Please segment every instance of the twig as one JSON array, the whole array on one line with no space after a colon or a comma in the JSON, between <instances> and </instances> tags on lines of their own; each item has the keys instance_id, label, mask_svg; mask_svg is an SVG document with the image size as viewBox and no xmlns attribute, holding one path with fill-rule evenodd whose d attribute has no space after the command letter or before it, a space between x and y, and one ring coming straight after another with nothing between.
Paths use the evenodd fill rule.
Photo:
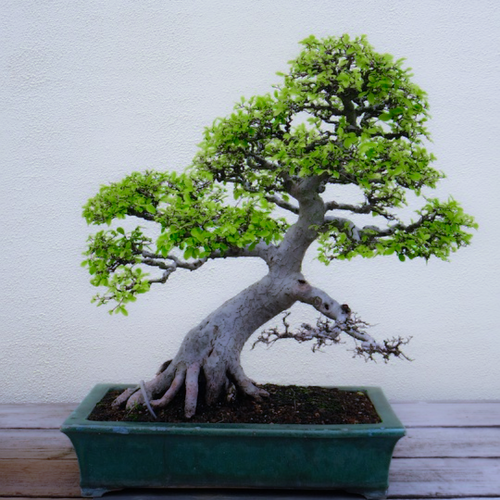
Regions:
<instances>
[{"instance_id":1,"label":"twig","mask_svg":"<svg viewBox=\"0 0 500 500\"><path fill-rule=\"evenodd\" d=\"M257 343L263 343L270 347L278 340L290 338L299 342L314 341L312 348L313 352L325 346L339 343L341 334L346 333L358 340L364 340L353 349L354 357L358 356L362 357L367 361L376 361L375 355L380 355L386 363L393 356L411 361L411 359L402 352L401 347L409 343L411 337L406 339L401 337L385 340L380 343L371 338L364 330L371 325L361 319L353 312L344 323L336 323L322 317L318 318L315 327L304 322L296 332L291 331L290 324L286 321L291 312L286 312L282 319L284 331L280 331L278 327L262 331L252 346L252 350Z\"/></svg>"}]
</instances>

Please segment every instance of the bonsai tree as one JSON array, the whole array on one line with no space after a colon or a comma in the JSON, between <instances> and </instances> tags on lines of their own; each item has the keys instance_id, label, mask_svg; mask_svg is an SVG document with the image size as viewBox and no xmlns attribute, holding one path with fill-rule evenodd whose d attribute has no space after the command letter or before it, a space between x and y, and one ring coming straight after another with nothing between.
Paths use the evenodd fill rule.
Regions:
<instances>
[{"instance_id":1,"label":"bonsai tree","mask_svg":"<svg viewBox=\"0 0 500 500\"><path fill-rule=\"evenodd\" d=\"M125 391L114 404L149 404L160 407L167 405L185 385L185 415L190 418L196 411L200 374L204 374L206 401L212 404L232 386L257 399L267 394L245 375L240 363L240 352L254 331L298 301L313 306L322 315L316 326L305 325L294 334L284 318L284 332L273 329L263 333L259 339L268 343L282 337L316 341L318 345L336 341L342 332L357 340L357 352L364 355L401 356L402 338L377 343L366 331L365 325L350 309L308 281L301 271L302 261L313 242L317 242L318 259L328 265L331 261L394 255L398 260L437 257L446 261L452 251L469 244L475 223L453 199L441 201L423 196L423 188L433 188L444 175L430 166L435 157L426 150L428 109L426 94L412 82L409 70L389 55L375 52L364 36L351 40L347 35L319 40L312 36L301 42L303 49L271 93L242 100L229 117L218 119L207 129L191 166L183 173L150 171L128 175L122 181L105 186L84 206L84 216L89 224L110 225L115 219L136 218L141 224L129 232L120 227L102 230L90 237L84 264L92 275L91 283L107 290L94 298L98 305L114 302L113 312L127 313L125 306L157 283L166 284L171 274L180 270L195 271L211 259L246 258L264 259L269 271L265 276L226 302L187 333L175 358L164 364L157 375L139 389ZM407 202L409 194L422 199L421 207L410 221ZM351 186L352 201L341 201L346 186ZM362 226L358 220L372 215L372 224ZM156 237L146 235L150 229Z\"/></svg>"}]
</instances>

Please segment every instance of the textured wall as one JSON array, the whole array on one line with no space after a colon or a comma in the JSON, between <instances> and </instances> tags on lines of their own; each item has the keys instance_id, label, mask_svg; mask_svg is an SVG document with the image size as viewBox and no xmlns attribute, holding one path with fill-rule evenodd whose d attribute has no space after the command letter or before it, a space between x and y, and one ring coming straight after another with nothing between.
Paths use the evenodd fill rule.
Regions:
<instances>
[{"instance_id":1,"label":"textured wall","mask_svg":"<svg viewBox=\"0 0 500 500\"><path fill-rule=\"evenodd\" d=\"M89 230L80 216L82 204L104 183L117 180L131 171L148 168L180 170L190 162L204 126L229 112L239 96L267 92L288 60L298 54L298 41L309 35L366 34L375 48L407 59L415 74L415 81L429 93L433 117L430 125L438 167L448 173L437 194L445 198L452 193L481 224L472 246L454 255L450 264L439 261L400 263L397 259L359 260L324 267L311 257L305 266L306 277L377 325L372 334L382 337L402 334L414 336L407 352L416 360L412 363L370 364L351 359L350 344L312 354L307 346L284 342L268 351L262 347L244 352L243 363L248 373L259 381L342 384L363 383L382 385L392 399L500 398L500 334L497 318L500 276L496 249L500 247L498 190L500 186L499 151L500 12L497 1L339 1L335 0L193 1L44 0L23 2L3 0L0 5L0 139L1 269L0 306L0 402L77 401L96 383L104 381L133 382L150 377L161 362L173 355L184 333L214 308L265 272L264 265L249 260L210 264L195 273L176 273L167 286L157 287L129 308L130 317L111 316L88 302L94 291L79 264ZM315 317L301 307L295 309L297 320Z\"/></svg>"}]
</instances>

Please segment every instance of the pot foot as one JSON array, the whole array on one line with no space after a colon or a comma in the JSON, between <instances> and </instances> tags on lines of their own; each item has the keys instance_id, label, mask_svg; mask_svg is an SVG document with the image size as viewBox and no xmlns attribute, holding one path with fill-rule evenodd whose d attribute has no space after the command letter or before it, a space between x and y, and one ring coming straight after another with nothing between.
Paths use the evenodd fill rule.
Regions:
<instances>
[{"instance_id":1,"label":"pot foot","mask_svg":"<svg viewBox=\"0 0 500 500\"><path fill-rule=\"evenodd\" d=\"M372 490L350 488L345 490L346 492L361 495L368 500L382 500L387 498L388 493L388 489Z\"/></svg>"},{"instance_id":2,"label":"pot foot","mask_svg":"<svg viewBox=\"0 0 500 500\"><path fill-rule=\"evenodd\" d=\"M388 494L388 490L375 490L377 491L361 492L361 494L368 500L381 500L386 499Z\"/></svg>"},{"instance_id":3,"label":"pot foot","mask_svg":"<svg viewBox=\"0 0 500 500\"><path fill-rule=\"evenodd\" d=\"M104 494L115 490L104 488L87 488L81 487L81 493L83 497L99 498L103 496Z\"/></svg>"}]
</instances>

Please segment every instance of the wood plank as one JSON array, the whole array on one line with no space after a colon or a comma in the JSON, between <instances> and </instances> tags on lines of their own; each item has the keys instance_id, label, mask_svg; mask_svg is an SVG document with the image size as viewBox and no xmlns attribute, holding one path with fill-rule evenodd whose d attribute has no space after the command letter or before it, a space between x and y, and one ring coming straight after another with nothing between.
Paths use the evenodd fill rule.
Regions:
<instances>
[{"instance_id":1,"label":"wood plank","mask_svg":"<svg viewBox=\"0 0 500 500\"><path fill-rule=\"evenodd\" d=\"M472 459L454 458L444 459L434 458L430 459L416 458L414 459L395 459L391 462L389 496L394 497L419 497L451 497L498 496L500 489L500 459Z\"/></svg>"},{"instance_id":2,"label":"wood plank","mask_svg":"<svg viewBox=\"0 0 500 500\"><path fill-rule=\"evenodd\" d=\"M13 429L26 428L49 429L58 429L71 412L77 407L77 403L61 403L57 404L4 404L0 405L0 429L15 428Z\"/></svg>"},{"instance_id":3,"label":"wood plank","mask_svg":"<svg viewBox=\"0 0 500 500\"><path fill-rule=\"evenodd\" d=\"M500 427L468 428L429 428L407 428L407 435L398 442L393 456L401 458L429 458L458 457L467 458L500 458Z\"/></svg>"},{"instance_id":4,"label":"wood plank","mask_svg":"<svg viewBox=\"0 0 500 500\"><path fill-rule=\"evenodd\" d=\"M51 497L80 497L79 478L79 472L77 460L0 460L0 491L2 496Z\"/></svg>"},{"instance_id":5,"label":"wood plank","mask_svg":"<svg viewBox=\"0 0 500 500\"><path fill-rule=\"evenodd\" d=\"M410 459L395 458L392 463L390 477L391 482L390 493L391 497L406 496L418 497L453 496L497 496L500 489L500 459L466 459L462 458L442 459L437 458L427 459L420 458ZM0 460L0 491L3 496L12 496L77 497L81 494L78 486L79 474L77 460Z\"/></svg>"},{"instance_id":6,"label":"wood plank","mask_svg":"<svg viewBox=\"0 0 500 500\"><path fill-rule=\"evenodd\" d=\"M153 490L141 489L132 491L118 491L107 495L103 498L115 500L255 500L255 499L268 500L364 500L364 496L351 494L340 491L309 491L283 490L279 491L271 490L180 490ZM485 497L456 497L462 500L485 500ZM411 500L428 500L429 497L413 497L412 495ZM487 497L488 500L500 500L499 496ZM392 500L409 500L400 498L388 497Z\"/></svg>"},{"instance_id":7,"label":"wood plank","mask_svg":"<svg viewBox=\"0 0 500 500\"><path fill-rule=\"evenodd\" d=\"M479 427L500 426L500 402L451 402L447 403L437 402L425 402L401 403L393 402L392 405L393 409L405 426L410 427Z\"/></svg>"},{"instance_id":8,"label":"wood plank","mask_svg":"<svg viewBox=\"0 0 500 500\"><path fill-rule=\"evenodd\" d=\"M127 496L127 500L150 500L162 500L163 498L173 500L172 497L165 496L165 492L155 492L155 494L143 490L139 491L135 491ZM8 497L0 496L1 500L47 500L47 497ZM220 500L214 497L214 492L205 493L205 497L199 496L200 499L211 500ZM485 500L484 497L460 497L460 500ZM348 496L349 500L362 500L361 496L357 495L355 496ZM428 500L428 498L418 497L412 497L412 500ZM500 497L488 497L488 500L500 500ZM73 498L59 498L56 500L74 500L74 496ZM395 498L390 497L390 500L407 500L409 499ZM116 494L114 493L109 498L116 500ZM331 500L339 500L334 496L330 496ZM256 498L255 493L253 491L254 497L252 498Z\"/></svg>"},{"instance_id":9,"label":"wood plank","mask_svg":"<svg viewBox=\"0 0 500 500\"><path fill-rule=\"evenodd\" d=\"M68 437L57 430L36 430L32 429L8 430L0 430L0 460L76 460L76 456L71 442Z\"/></svg>"}]
</instances>

